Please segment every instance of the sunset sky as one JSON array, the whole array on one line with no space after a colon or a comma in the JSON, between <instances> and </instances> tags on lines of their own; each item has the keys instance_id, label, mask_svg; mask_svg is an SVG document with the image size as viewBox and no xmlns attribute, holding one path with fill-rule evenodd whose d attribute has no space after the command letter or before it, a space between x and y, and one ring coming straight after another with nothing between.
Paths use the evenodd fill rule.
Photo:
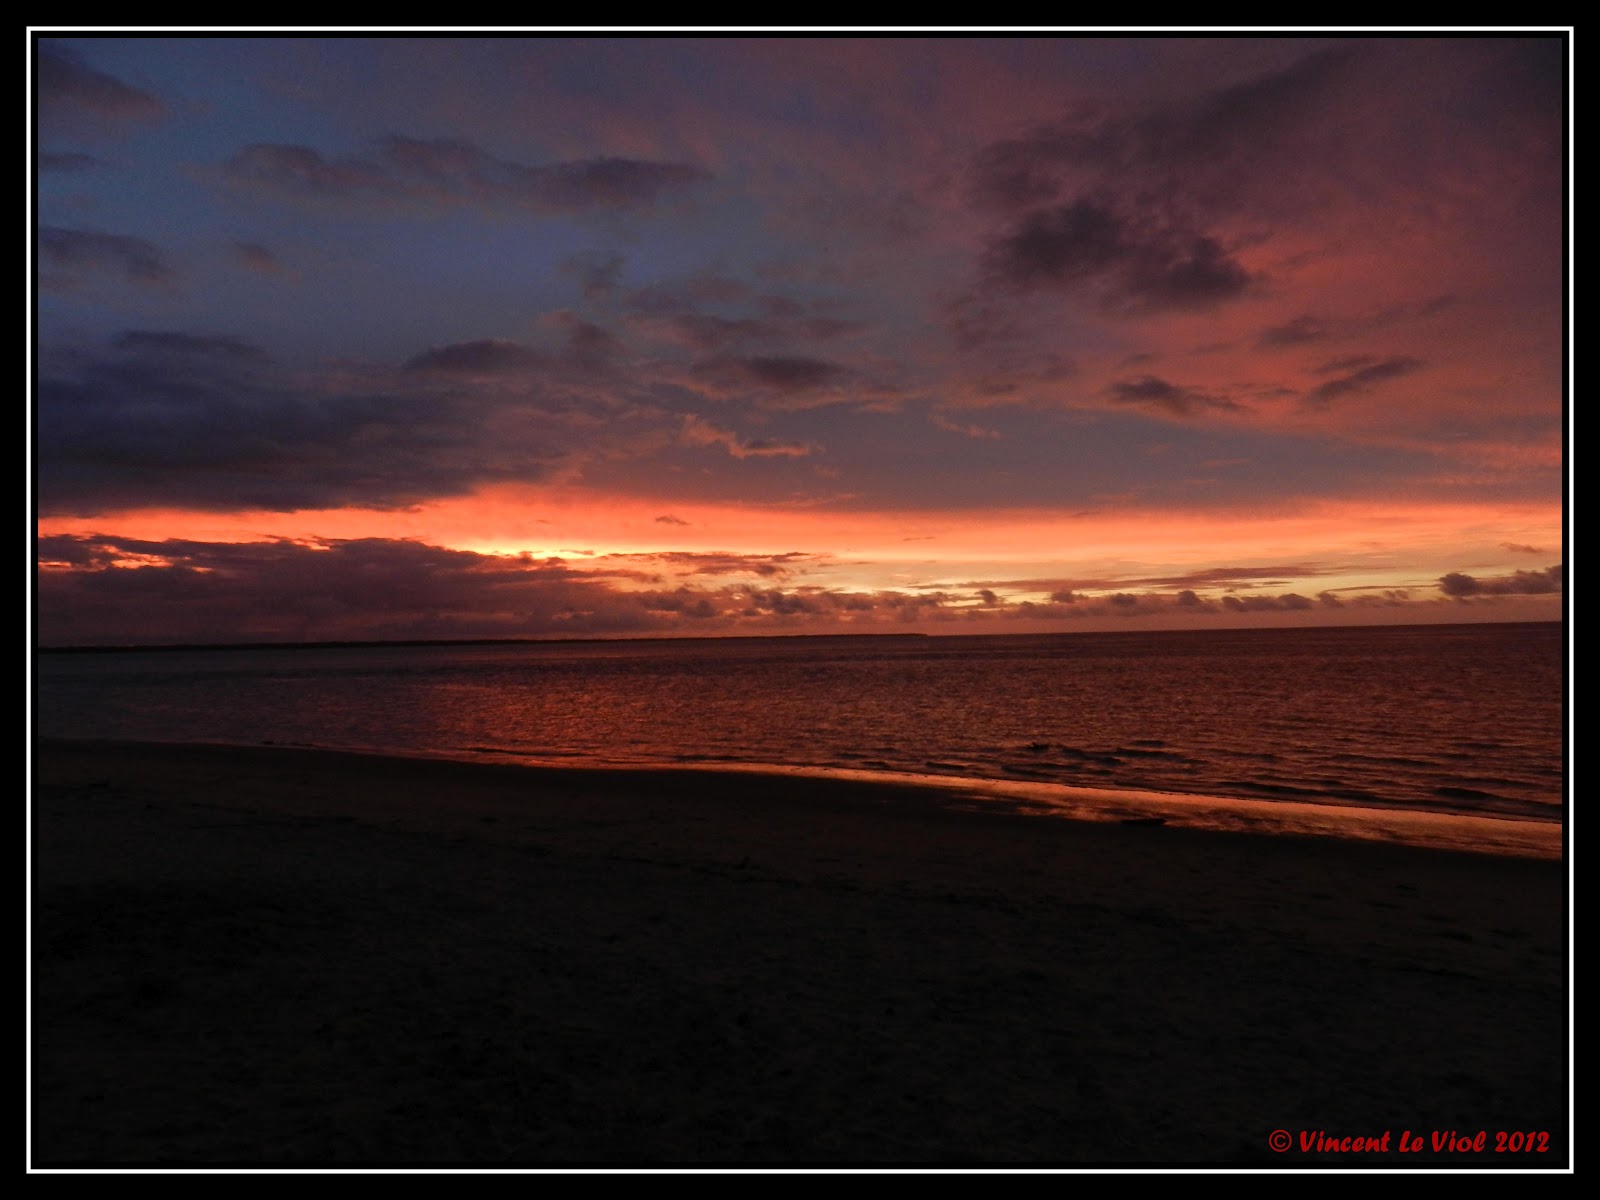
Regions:
<instances>
[{"instance_id":1,"label":"sunset sky","mask_svg":"<svg viewBox=\"0 0 1600 1200\"><path fill-rule=\"evenodd\" d=\"M1561 617L1569 40L1557 31L1524 36L1336 37L275 37L35 35L34 482L38 534L37 629L41 645L417 638L649 636L871 631L949 633L1544 619Z\"/></svg>"}]
</instances>

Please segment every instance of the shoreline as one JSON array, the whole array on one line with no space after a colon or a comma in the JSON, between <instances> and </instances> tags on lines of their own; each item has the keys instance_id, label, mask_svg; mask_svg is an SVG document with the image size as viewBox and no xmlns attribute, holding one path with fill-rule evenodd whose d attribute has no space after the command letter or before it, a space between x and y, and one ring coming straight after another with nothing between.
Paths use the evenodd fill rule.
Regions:
<instances>
[{"instance_id":1,"label":"shoreline","mask_svg":"<svg viewBox=\"0 0 1600 1200\"><path fill-rule=\"evenodd\" d=\"M39 740L34 746L34 1158L36 1165L1246 1165L1276 1167L1562 1167L1568 1164L1570 1073L1566 869L1555 862L1381 844L958 812L895 784L722 772L535 768L307 750ZM1542 1154L1273 1152L1271 1130L1374 1134L1407 1129L1541 1129L1550 1135Z\"/></svg>"},{"instance_id":2,"label":"shoreline","mask_svg":"<svg viewBox=\"0 0 1600 1200\"><path fill-rule=\"evenodd\" d=\"M821 787L885 789L905 803L974 814L1060 821L1155 825L1247 836L1332 838L1467 853L1558 861L1564 858L1565 826L1563 820L1418 808L1398 802L1366 805L1330 800L1268 798L1065 783L1022 778L775 763L695 761L691 762L598 761L475 747L455 752L440 750L405 752L381 748L347 748L282 742L241 743L52 737L35 739L36 743L89 748L144 745L224 751L342 755L371 760L422 761L511 768L562 778L569 773L602 787L649 784L657 777L677 781L677 792L725 788L724 777L735 777L751 788L789 779L803 782L787 793L804 796L804 780Z\"/></svg>"},{"instance_id":3,"label":"shoreline","mask_svg":"<svg viewBox=\"0 0 1600 1200\"><path fill-rule=\"evenodd\" d=\"M809 639L818 640L868 639L898 640L985 637L1093 636L1127 634L1125 629L1014 632L844 631L825 633L786 632L759 634L692 635L673 632L653 635L525 638L507 637L169 643L70 644L35 646L36 654L84 654L162 651L388 648L425 646L532 645L645 644L675 642L755 642ZM1539 619L1498 619L1492 615L1462 620L1438 620L1376 625L1341 624L1280 626L1248 625L1210 627L1227 631L1276 633L1352 629L1393 629L1403 631L1440 626L1453 628L1479 625L1565 626L1562 617ZM1145 628L1164 633L1204 632L1187 625L1168 627L1156 625Z\"/></svg>"},{"instance_id":4,"label":"shoreline","mask_svg":"<svg viewBox=\"0 0 1600 1200\"><path fill-rule=\"evenodd\" d=\"M665 772L687 775L735 775L750 779L797 778L828 786L836 783L882 785L920 794L929 804L972 813L1082 822L1157 825L1247 836L1317 837L1403 845L1423 849L1561 861L1564 853L1564 824L1561 820L1416 808L1398 802L1362 805L1345 802L1193 793L1012 778L843 767L734 762L638 763L587 763L575 766L512 751L473 751L482 758L466 758L440 751L406 756L375 750L351 752L381 757L414 757L461 763L504 763L537 771L550 769L604 772Z\"/></svg>"}]
</instances>

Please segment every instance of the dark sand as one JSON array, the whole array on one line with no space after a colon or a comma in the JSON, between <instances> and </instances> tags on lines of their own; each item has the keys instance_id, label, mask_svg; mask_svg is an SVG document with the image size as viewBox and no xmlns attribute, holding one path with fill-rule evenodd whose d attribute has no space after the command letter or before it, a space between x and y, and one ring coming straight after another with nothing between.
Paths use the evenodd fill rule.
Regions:
<instances>
[{"instance_id":1,"label":"dark sand","mask_svg":"<svg viewBox=\"0 0 1600 1200\"><path fill-rule=\"evenodd\" d=\"M1566 872L1563 864L1324 840L1299 840L935 811L916 793L875 785L714 773L553 771L298 751L42 742L34 755L32 1166L80 1165L929 1165L1567 1168L1570 1162ZM1303 1153L1302 1135L1390 1137L1390 1153ZM1483 1152L1433 1153L1432 1133L1488 1134ZM1495 1153L1499 1132L1532 1131L1545 1153ZM1421 1153L1398 1152L1404 1130L1425 1139ZM1286 1154L1268 1148L1274 1129L1294 1139Z\"/></svg>"}]
</instances>

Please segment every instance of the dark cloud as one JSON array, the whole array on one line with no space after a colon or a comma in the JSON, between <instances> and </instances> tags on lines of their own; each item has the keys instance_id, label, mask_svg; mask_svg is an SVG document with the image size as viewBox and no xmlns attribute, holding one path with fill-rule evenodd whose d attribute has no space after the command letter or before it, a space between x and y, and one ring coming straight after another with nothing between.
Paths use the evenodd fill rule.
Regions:
<instances>
[{"instance_id":1,"label":"dark cloud","mask_svg":"<svg viewBox=\"0 0 1600 1200\"><path fill-rule=\"evenodd\" d=\"M1395 607L1410 602L1404 591L1386 592L1382 597L1358 596L1346 600L1326 590L1312 599L1295 592L1270 593L1251 591L1239 595L1237 590L1284 584L1287 579L1339 572L1346 568L1290 564L1268 567L1232 567L1192 572L1175 576L1104 579L1061 581L1022 579L985 582L1017 591L1048 592L1049 604L1025 601L1007 606L1011 614L1039 618L1072 618L1118 616L1141 617L1160 613L1214 616L1224 614L1305 612L1316 608L1337 609L1350 605ZM1190 583L1176 591L1128 591L1126 587L1167 587ZM1229 588L1229 592L1213 599L1195 588Z\"/></svg>"},{"instance_id":2,"label":"dark cloud","mask_svg":"<svg viewBox=\"0 0 1600 1200\"><path fill-rule=\"evenodd\" d=\"M133 507L260 508L281 511L342 506L394 507L432 496L460 494L481 480L538 478L561 454L532 434L514 441L494 436L487 403L470 389L442 390L419 372L351 373L325 378L288 371L255 346L237 339L196 333L136 331L123 334L102 351L45 355L38 384L38 500L41 513L100 513Z\"/></svg>"},{"instance_id":3,"label":"dark cloud","mask_svg":"<svg viewBox=\"0 0 1600 1200\"><path fill-rule=\"evenodd\" d=\"M992 581L993 586L1025 592L1048 591L1049 602L1015 601L982 609L967 608L967 615L1044 620L1117 617L1142 618L1159 615L1214 616L1223 615L1308 613L1316 610L1412 608L1423 612L1439 604L1437 600L1414 599L1407 589L1389 589L1375 594L1352 587L1338 590L1359 593L1346 597L1327 589L1310 598L1296 592L1228 594L1212 599L1188 587L1175 592L1119 590L1118 581L1102 579L1065 582L1031 579ZM1441 591L1463 602L1502 596L1551 594L1561 591L1562 568L1559 564L1543 572L1521 572L1489 581L1455 573L1440 580ZM1265 574L1324 574L1341 568L1314 569L1295 567L1285 570L1281 568L1235 568L1160 579L1127 579L1122 584L1170 583L1189 578L1215 586L1256 587L1257 582L1231 582L1238 577L1270 584L1282 581L1264 578ZM947 618L952 610L944 608L940 613Z\"/></svg>"},{"instance_id":4,"label":"dark cloud","mask_svg":"<svg viewBox=\"0 0 1600 1200\"><path fill-rule=\"evenodd\" d=\"M1189 416L1198 411L1237 410L1238 406L1232 401L1203 392L1198 389L1183 387L1151 374L1136 379L1115 381L1107 388L1107 395L1117 403L1136 405L1159 410L1178 416Z\"/></svg>"},{"instance_id":5,"label":"dark cloud","mask_svg":"<svg viewBox=\"0 0 1600 1200\"><path fill-rule=\"evenodd\" d=\"M1058 589L1047 603L1008 600L992 587L957 593L856 592L783 582L814 556L803 554L669 553L608 556L578 563L529 555L485 555L406 540L375 539L212 543L181 540L155 541L100 535L61 535L40 539L38 585L42 645L418 638L586 636L675 631L691 621L699 632L768 632L812 628L877 628L903 622L983 622L1114 617L1136 620L1179 613L1199 616L1309 613L1320 607L1394 607L1411 603L1403 590L1342 600L1327 591L1312 599L1294 592L1205 599L1189 588L1175 594L1117 590L1094 596ZM1456 598L1547 592L1560 584L1560 567L1487 581L1447 575ZM628 569L635 561L658 569L652 572ZM696 577L723 581L697 586ZM680 578L662 587L664 574Z\"/></svg>"},{"instance_id":6,"label":"dark cloud","mask_svg":"<svg viewBox=\"0 0 1600 1200\"><path fill-rule=\"evenodd\" d=\"M39 538L37 544L37 560L41 567L71 566L76 567L102 567L111 565L119 556L119 552L114 545L92 538L79 535L54 535Z\"/></svg>"},{"instance_id":7,"label":"dark cloud","mask_svg":"<svg viewBox=\"0 0 1600 1200\"><path fill-rule=\"evenodd\" d=\"M785 391L815 388L825 386L838 380L848 372L838 364L818 359L794 356L764 356L731 360L744 370L753 381Z\"/></svg>"},{"instance_id":8,"label":"dark cloud","mask_svg":"<svg viewBox=\"0 0 1600 1200\"><path fill-rule=\"evenodd\" d=\"M742 356L722 355L700 361L693 367L695 376L709 386L727 395L746 393L753 390L775 394L793 403L816 403L820 392L823 403L832 398L829 390L851 377L852 372L841 364L805 356Z\"/></svg>"},{"instance_id":9,"label":"dark cloud","mask_svg":"<svg viewBox=\"0 0 1600 1200\"><path fill-rule=\"evenodd\" d=\"M1244 294L1252 284L1252 275L1212 237L1197 236L1173 246L1155 245L1146 248L1132 259L1122 283L1122 303L1132 312L1210 308Z\"/></svg>"},{"instance_id":10,"label":"dark cloud","mask_svg":"<svg viewBox=\"0 0 1600 1200\"><path fill-rule=\"evenodd\" d=\"M1064 169L1104 161L1109 144L1108 138L1088 121L1077 127L1043 127L1027 137L1002 141L982 148L974 157L969 182L970 194L978 206L1015 211L1043 206L1058 198L1062 190Z\"/></svg>"},{"instance_id":11,"label":"dark cloud","mask_svg":"<svg viewBox=\"0 0 1600 1200\"><path fill-rule=\"evenodd\" d=\"M59 44L41 42L38 47L34 76L41 120L102 127L119 122L154 120L164 116L167 108L159 99L110 75L87 66L76 54Z\"/></svg>"},{"instance_id":12,"label":"dark cloud","mask_svg":"<svg viewBox=\"0 0 1600 1200\"><path fill-rule=\"evenodd\" d=\"M1019 287L1069 284L1095 277L1126 261L1135 250L1125 233L1124 223L1104 206L1081 200L1058 208L1028 215L1014 232L998 241L991 249L991 268L1006 282Z\"/></svg>"},{"instance_id":13,"label":"dark cloud","mask_svg":"<svg viewBox=\"0 0 1600 1200\"><path fill-rule=\"evenodd\" d=\"M1249 272L1212 236L1188 234L1175 228L1143 227L1094 202L1078 200L1067 205L1027 215L1016 230L992 242L987 255L988 275L1003 287L1024 291L1042 287L1069 288L1092 281L1100 286L1102 305L1107 311L1123 315L1210 308L1246 293L1253 281Z\"/></svg>"},{"instance_id":14,"label":"dark cloud","mask_svg":"<svg viewBox=\"0 0 1600 1200\"><path fill-rule=\"evenodd\" d=\"M327 159L318 150L302 145L257 143L243 148L223 167L224 177L236 183L257 186L291 197L418 202L430 204L466 203L552 212L649 207L664 195L710 179L709 173L691 164L604 158L531 166L494 157L471 142L457 139L426 140L397 135L384 139L374 157Z\"/></svg>"},{"instance_id":15,"label":"dark cloud","mask_svg":"<svg viewBox=\"0 0 1600 1200\"><path fill-rule=\"evenodd\" d=\"M471 375L521 371L536 367L546 361L543 356L516 342L494 339L485 339L432 348L408 360L403 367L405 371Z\"/></svg>"},{"instance_id":16,"label":"dark cloud","mask_svg":"<svg viewBox=\"0 0 1600 1200\"><path fill-rule=\"evenodd\" d=\"M1518 553L1535 554L1541 554L1545 552L1540 548L1534 546L1507 542L1509 543L1501 543L1501 548L1510 551Z\"/></svg>"},{"instance_id":17,"label":"dark cloud","mask_svg":"<svg viewBox=\"0 0 1600 1200\"><path fill-rule=\"evenodd\" d=\"M654 519L658 523L679 526L688 526L690 523L670 514L664 514Z\"/></svg>"},{"instance_id":18,"label":"dark cloud","mask_svg":"<svg viewBox=\"0 0 1600 1200\"><path fill-rule=\"evenodd\" d=\"M1245 596L1226 595L1221 598L1221 607L1230 612L1301 611L1316 607L1311 599L1295 593L1286 593L1278 596L1253 595Z\"/></svg>"},{"instance_id":19,"label":"dark cloud","mask_svg":"<svg viewBox=\"0 0 1600 1200\"><path fill-rule=\"evenodd\" d=\"M1309 315L1302 315L1285 323L1262 330L1257 339L1257 346L1264 348L1275 348L1301 345L1323 340L1330 335L1330 329L1325 321Z\"/></svg>"},{"instance_id":20,"label":"dark cloud","mask_svg":"<svg viewBox=\"0 0 1600 1200\"><path fill-rule=\"evenodd\" d=\"M1424 364L1414 358L1397 357L1371 362L1316 387L1306 397L1309 403L1320 405L1344 395L1364 392L1381 383L1410 374L1422 368Z\"/></svg>"},{"instance_id":21,"label":"dark cloud","mask_svg":"<svg viewBox=\"0 0 1600 1200\"><path fill-rule=\"evenodd\" d=\"M690 164L653 162L609 158L557 164L547 168L526 168L532 178L528 190L537 207L571 211L594 207L619 208L649 206L668 191L683 189L710 179L709 173Z\"/></svg>"},{"instance_id":22,"label":"dark cloud","mask_svg":"<svg viewBox=\"0 0 1600 1200\"><path fill-rule=\"evenodd\" d=\"M1318 51L1283 69L1225 88L1132 115L1109 115L1091 111L984 148L975 156L970 177L972 194L980 205L1012 213L1008 227L990 242L984 262L990 284L1011 290L1095 288L1106 311L1127 317L1165 311L1209 309L1246 295L1256 281L1217 230L1268 192L1266 181L1293 178L1304 172L1307 131L1328 125L1332 96L1349 86L1355 50Z\"/></svg>"},{"instance_id":23,"label":"dark cloud","mask_svg":"<svg viewBox=\"0 0 1600 1200\"><path fill-rule=\"evenodd\" d=\"M48 290L63 290L80 286L86 273L114 276L141 286L172 287L179 278L158 247L141 238L72 228L42 226L39 233L39 248L42 264L57 274L41 276L40 286Z\"/></svg>"},{"instance_id":24,"label":"dark cloud","mask_svg":"<svg viewBox=\"0 0 1600 1200\"><path fill-rule=\"evenodd\" d=\"M749 594L749 610L752 615L767 613L780 616L794 616L819 617L828 614L835 606L831 598L824 593L813 593L803 590L788 592L777 590L753 591Z\"/></svg>"},{"instance_id":25,"label":"dark cloud","mask_svg":"<svg viewBox=\"0 0 1600 1200\"><path fill-rule=\"evenodd\" d=\"M601 589L578 581L564 566L526 559L508 560L411 542L371 539L303 544L283 540L238 544L88 538L86 550L97 569L40 572L39 589L52 610L40 629L45 644L74 642L78 630L91 631L90 641L141 643L172 641L272 641L354 637L491 636L555 617L564 608ZM64 554L58 537L48 549L55 558ZM130 559L143 565L109 565Z\"/></svg>"},{"instance_id":26,"label":"dark cloud","mask_svg":"<svg viewBox=\"0 0 1600 1200\"><path fill-rule=\"evenodd\" d=\"M1541 595L1557 593L1562 590L1564 581L1564 566L1557 563L1543 571L1516 571L1512 575L1480 579L1464 573L1454 572L1439 578L1439 588L1448 597L1462 599L1473 596L1526 595Z\"/></svg>"},{"instance_id":27,"label":"dark cloud","mask_svg":"<svg viewBox=\"0 0 1600 1200\"><path fill-rule=\"evenodd\" d=\"M1302 138L1308 127L1322 126L1332 119L1331 105L1354 80L1360 51L1349 46L1316 51L1282 69L1205 94L1196 102L1151 112L1134 123L1120 148L1125 154L1131 141L1136 159L1199 166L1207 177L1252 169L1303 152Z\"/></svg>"},{"instance_id":28,"label":"dark cloud","mask_svg":"<svg viewBox=\"0 0 1600 1200\"><path fill-rule=\"evenodd\" d=\"M720 615L718 605L709 597L685 586L671 593L653 593L642 602L647 611L654 613L673 613L694 621L710 621Z\"/></svg>"},{"instance_id":29,"label":"dark cloud","mask_svg":"<svg viewBox=\"0 0 1600 1200\"><path fill-rule=\"evenodd\" d=\"M822 622L904 622L942 613L948 597L836 591L815 587L747 586L738 583L660 588L617 586L618 578L639 582L639 573L531 557L482 555L409 541L377 539L216 543L63 536L41 539L39 581L40 640L43 645L302 641L348 639L587 636L676 631L686 619L700 632L774 632ZM709 575L729 573L781 578L787 564L805 555L676 555L674 566Z\"/></svg>"},{"instance_id":30,"label":"dark cloud","mask_svg":"<svg viewBox=\"0 0 1600 1200\"><path fill-rule=\"evenodd\" d=\"M1200 599L1190 592L1175 596L1159 593L1116 592L1094 596L1066 590L1053 593L1048 604L1024 600L992 610L996 616L1006 619L1083 619L1112 617L1136 619L1177 612L1210 614L1219 611L1215 605Z\"/></svg>"},{"instance_id":31,"label":"dark cloud","mask_svg":"<svg viewBox=\"0 0 1600 1200\"><path fill-rule=\"evenodd\" d=\"M547 354L517 342L504 339L482 339L433 347L407 360L401 369L409 374L465 378L538 372L542 379L575 378L604 369L622 349L616 338L605 329L564 309L541 316L540 324L559 333L565 344L558 352Z\"/></svg>"}]
</instances>

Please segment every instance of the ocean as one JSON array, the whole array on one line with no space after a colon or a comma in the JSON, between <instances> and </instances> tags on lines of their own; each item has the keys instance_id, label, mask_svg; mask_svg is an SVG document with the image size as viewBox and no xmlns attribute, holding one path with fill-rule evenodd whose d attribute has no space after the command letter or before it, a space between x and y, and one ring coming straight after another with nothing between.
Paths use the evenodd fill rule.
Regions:
<instances>
[{"instance_id":1,"label":"ocean","mask_svg":"<svg viewBox=\"0 0 1600 1200\"><path fill-rule=\"evenodd\" d=\"M903 777L932 784L941 804L1025 813L1384 839L1515 853L1560 854L1565 794L1565 630L1558 623L1265 630L966 636L887 636L49 652L35 657L35 732L43 736L315 747L531 764L684 767Z\"/></svg>"}]
</instances>

